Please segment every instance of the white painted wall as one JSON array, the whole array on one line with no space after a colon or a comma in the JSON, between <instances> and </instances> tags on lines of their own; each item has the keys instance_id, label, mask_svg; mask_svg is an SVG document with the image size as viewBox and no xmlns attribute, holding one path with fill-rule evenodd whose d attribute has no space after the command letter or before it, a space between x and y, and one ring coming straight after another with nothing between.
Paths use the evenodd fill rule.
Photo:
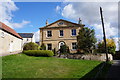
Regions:
<instances>
[{"instance_id":1,"label":"white painted wall","mask_svg":"<svg viewBox=\"0 0 120 80\"><path fill-rule=\"evenodd\" d=\"M32 42L36 43L35 42L34 36L33 38L23 38L22 46L23 48L24 44L31 42Z\"/></svg>"},{"instance_id":2,"label":"white painted wall","mask_svg":"<svg viewBox=\"0 0 120 80\"><path fill-rule=\"evenodd\" d=\"M22 39L20 39L4 31L0 29L0 54L9 53L10 52L21 51L22 49ZM4 33L4 36L2 36L2 33Z\"/></svg>"}]
</instances>

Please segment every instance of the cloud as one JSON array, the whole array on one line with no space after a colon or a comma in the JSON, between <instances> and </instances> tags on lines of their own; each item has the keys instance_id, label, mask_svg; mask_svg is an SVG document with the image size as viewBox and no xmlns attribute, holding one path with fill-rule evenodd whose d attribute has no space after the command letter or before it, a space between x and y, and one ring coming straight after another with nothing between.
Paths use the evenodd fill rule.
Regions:
<instances>
[{"instance_id":1,"label":"cloud","mask_svg":"<svg viewBox=\"0 0 120 80\"><path fill-rule=\"evenodd\" d=\"M10 23L12 27L17 28L21 28L25 25L29 23L30 23L30 21L26 21L24 20L20 23Z\"/></svg>"},{"instance_id":2,"label":"cloud","mask_svg":"<svg viewBox=\"0 0 120 80\"><path fill-rule=\"evenodd\" d=\"M115 42L116 46L116 51L119 51L120 47L119 49L120 45L119 44L119 40L116 36L115 38L113 38Z\"/></svg>"},{"instance_id":3,"label":"cloud","mask_svg":"<svg viewBox=\"0 0 120 80\"><path fill-rule=\"evenodd\" d=\"M60 6L56 6L56 11L58 11L62 8Z\"/></svg>"},{"instance_id":4,"label":"cloud","mask_svg":"<svg viewBox=\"0 0 120 80\"><path fill-rule=\"evenodd\" d=\"M39 42L40 40L40 31L38 29L38 31L34 33L35 41L35 42Z\"/></svg>"},{"instance_id":5,"label":"cloud","mask_svg":"<svg viewBox=\"0 0 120 80\"><path fill-rule=\"evenodd\" d=\"M1 9L0 14L0 21L4 23L10 27L13 28L21 28L25 26L27 24L31 22L29 21L24 20L20 23L17 23L13 22L12 18L15 16L11 13L18 10L19 10L19 9L12 0L4 0L4 2L0 2L0 11Z\"/></svg>"},{"instance_id":6,"label":"cloud","mask_svg":"<svg viewBox=\"0 0 120 80\"><path fill-rule=\"evenodd\" d=\"M103 11L103 16L105 25L106 37L108 38L113 37L117 37L118 35L118 2L64 2L64 6L60 6L62 11L61 10L61 15L66 18L74 20L77 22L79 17L80 19L81 17L83 24L88 25L85 27L94 28L95 30L96 36L98 40L104 39L103 38L103 34L102 30L103 31L101 23L100 12L99 8L102 7ZM116 45L118 45L117 42ZM115 40L117 40L116 38Z\"/></svg>"},{"instance_id":7,"label":"cloud","mask_svg":"<svg viewBox=\"0 0 120 80\"><path fill-rule=\"evenodd\" d=\"M100 5L103 9L103 13L104 19L105 24L106 34L108 38L111 36L116 36L118 32L118 24L117 26L118 22L118 3L116 2L68 2L70 3L66 3L66 5L61 7L62 9L61 14L63 17L77 21L78 21L79 16L82 20L82 21L85 25L89 25L91 27L93 26L97 33L96 36L98 36L102 35L102 29L100 15L100 10L99 12Z\"/></svg>"}]
</instances>

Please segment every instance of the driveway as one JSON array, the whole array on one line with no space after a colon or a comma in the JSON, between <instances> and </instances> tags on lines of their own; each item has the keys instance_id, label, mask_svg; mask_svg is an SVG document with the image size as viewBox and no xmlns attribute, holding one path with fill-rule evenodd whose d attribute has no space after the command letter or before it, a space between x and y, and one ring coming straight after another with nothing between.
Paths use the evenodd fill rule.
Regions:
<instances>
[{"instance_id":1,"label":"driveway","mask_svg":"<svg viewBox=\"0 0 120 80\"><path fill-rule=\"evenodd\" d=\"M120 80L120 60L113 60L113 63L107 75L107 80Z\"/></svg>"}]
</instances>

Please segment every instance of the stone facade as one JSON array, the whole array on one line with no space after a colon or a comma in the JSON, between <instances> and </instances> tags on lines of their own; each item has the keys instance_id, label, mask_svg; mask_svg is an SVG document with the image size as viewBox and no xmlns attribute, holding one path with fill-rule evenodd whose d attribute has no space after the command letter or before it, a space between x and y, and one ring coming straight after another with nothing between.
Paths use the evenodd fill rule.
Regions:
<instances>
[{"instance_id":1,"label":"stone facade","mask_svg":"<svg viewBox=\"0 0 120 80\"><path fill-rule=\"evenodd\" d=\"M73 44L76 43L77 43L77 39L76 37L78 33L80 31L78 30L82 28L81 27L85 26L83 25L82 25L74 23L64 20L61 19L53 23L49 24L48 24L44 27L40 28L40 35L41 41L40 39L40 44L44 43L46 46L48 50L48 47L49 49L48 44L51 44L51 50L55 48L57 50L61 48L59 47L63 44L67 44L65 45L69 46L70 52L72 53L76 52L76 49L73 49ZM51 37L48 37L48 31L51 31ZM62 30L62 34L64 35L60 36L61 35L60 30ZM74 32L76 35L73 35L73 31Z\"/></svg>"}]
</instances>

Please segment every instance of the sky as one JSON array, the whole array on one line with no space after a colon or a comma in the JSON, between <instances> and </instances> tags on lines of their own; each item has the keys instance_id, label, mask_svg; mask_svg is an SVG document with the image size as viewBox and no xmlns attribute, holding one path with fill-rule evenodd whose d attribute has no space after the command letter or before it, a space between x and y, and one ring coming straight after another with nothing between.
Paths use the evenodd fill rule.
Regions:
<instances>
[{"instance_id":1,"label":"sky","mask_svg":"<svg viewBox=\"0 0 120 80\"><path fill-rule=\"evenodd\" d=\"M8 2L0 2L0 21L4 23L14 29L16 32L21 33L28 33L30 32L35 33L35 40L38 41L39 41L39 28L45 26L45 23L47 19L49 23L55 22L56 20L63 19L73 22L77 23L79 18L83 19L82 20L82 23L86 25L85 27L88 27L92 29L95 29L96 36L98 40L101 40L103 38L102 33L102 29L100 17L99 7L101 6L103 9L103 13L105 26L106 34L107 38L111 38L110 37L114 38L116 43L117 48L118 50L118 43L117 45L118 37L118 2L70 2L66 0L63 0L63 2L15 2L11 0L3 0Z\"/></svg>"}]
</instances>

